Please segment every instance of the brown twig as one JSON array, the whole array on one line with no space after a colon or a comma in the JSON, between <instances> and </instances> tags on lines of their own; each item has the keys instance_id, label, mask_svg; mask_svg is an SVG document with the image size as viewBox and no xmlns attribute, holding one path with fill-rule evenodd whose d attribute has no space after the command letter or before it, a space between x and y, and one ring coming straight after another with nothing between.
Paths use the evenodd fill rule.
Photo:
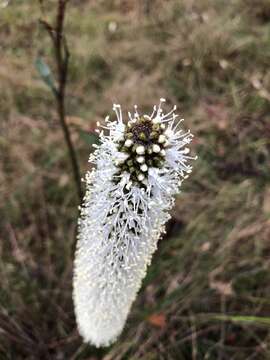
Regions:
<instances>
[{"instance_id":1,"label":"brown twig","mask_svg":"<svg viewBox=\"0 0 270 360\"><path fill-rule=\"evenodd\" d=\"M50 24L44 19L40 19L40 23L48 33L52 41L54 51L57 70L58 84L55 92L55 96L57 104L57 110L59 119L64 135L68 150L73 172L74 179L77 189L78 196L81 202L83 197L81 183L80 170L75 150L72 142L69 128L66 122L66 111L65 102L67 78L70 54L64 31L64 25L66 10L66 6L69 0L58 0L56 19L56 22L54 26Z\"/></svg>"}]
</instances>

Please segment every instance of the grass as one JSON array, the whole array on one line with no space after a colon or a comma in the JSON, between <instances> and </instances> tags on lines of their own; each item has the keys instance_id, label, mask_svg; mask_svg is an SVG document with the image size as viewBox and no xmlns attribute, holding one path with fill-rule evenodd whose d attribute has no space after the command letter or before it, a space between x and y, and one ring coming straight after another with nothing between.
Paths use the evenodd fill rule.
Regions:
<instances>
[{"instance_id":1,"label":"grass","mask_svg":"<svg viewBox=\"0 0 270 360\"><path fill-rule=\"evenodd\" d=\"M82 343L76 329L71 295L74 240L78 205L66 149L57 119L52 94L39 78L34 65L36 58L41 56L53 69L52 52L48 38L38 25L40 10L36 0L11 2L9 6L1 10L1 46L3 55L0 66L0 191L1 195L0 242L0 359L145 359L222 359L249 360L270 359L270 300L269 248L270 225L270 186L269 165L270 161L269 92L270 79L268 69L270 58L269 28L270 10L268 1L248 0L152 1L148 10L144 1L70 1L66 30L72 53L68 91L68 120L83 172L87 169L87 159L91 149L86 133L93 129L95 121L102 120L110 110L113 102L120 102L126 110L136 103L143 109L148 109L161 97L167 97L169 105L176 103L196 137L193 149L199 156L192 175L176 202L166 235L161 241L121 338L109 349L97 349ZM48 1L45 6L46 17L52 18L56 2Z\"/></svg>"}]
</instances>

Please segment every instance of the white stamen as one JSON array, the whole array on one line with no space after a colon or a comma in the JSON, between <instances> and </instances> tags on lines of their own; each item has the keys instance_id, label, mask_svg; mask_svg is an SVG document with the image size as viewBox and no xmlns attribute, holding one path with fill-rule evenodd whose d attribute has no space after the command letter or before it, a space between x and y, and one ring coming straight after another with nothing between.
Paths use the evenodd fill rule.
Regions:
<instances>
[{"instance_id":1,"label":"white stamen","mask_svg":"<svg viewBox=\"0 0 270 360\"><path fill-rule=\"evenodd\" d=\"M165 134L168 138L169 137L174 134L173 133L172 129L168 128L165 132Z\"/></svg>"},{"instance_id":2,"label":"white stamen","mask_svg":"<svg viewBox=\"0 0 270 360\"><path fill-rule=\"evenodd\" d=\"M190 151L190 149L186 147L187 148L185 148L180 152L183 154L188 154Z\"/></svg>"}]
</instances>

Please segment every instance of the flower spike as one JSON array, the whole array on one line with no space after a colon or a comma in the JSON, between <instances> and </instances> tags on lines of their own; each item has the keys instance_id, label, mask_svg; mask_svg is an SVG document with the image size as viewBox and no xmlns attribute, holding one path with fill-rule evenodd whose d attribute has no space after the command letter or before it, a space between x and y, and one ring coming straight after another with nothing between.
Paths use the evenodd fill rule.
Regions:
<instances>
[{"instance_id":1,"label":"flower spike","mask_svg":"<svg viewBox=\"0 0 270 360\"><path fill-rule=\"evenodd\" d=\"M162 106L166 99L161 99L159 105L154 107L151 115L139 115L137 105L134 113L128 113L129 119L127 123L124 122L120 105L113 105L117 120L112 122L106 117L106 126L99 132L100 144L91 155L89 161L95 163L95 168L86 174L86 192L79 222L79 231L74 266L74 274L73 295L78 329L84 340L96 346L107 346L116 340L122 331L132 304L140 287L153 254L157 247L158 240L165 229L165 225L170 217L168 213L174 203L174 197L179 191L179 187L184 179L188 177L193 167L188 163L195 158L189 155L189 149L187 145L191 142L193 135L180 129L179 124L183 119L177 121L176 106L168 113L164 115Z\"/></svg>"}]
</instances>

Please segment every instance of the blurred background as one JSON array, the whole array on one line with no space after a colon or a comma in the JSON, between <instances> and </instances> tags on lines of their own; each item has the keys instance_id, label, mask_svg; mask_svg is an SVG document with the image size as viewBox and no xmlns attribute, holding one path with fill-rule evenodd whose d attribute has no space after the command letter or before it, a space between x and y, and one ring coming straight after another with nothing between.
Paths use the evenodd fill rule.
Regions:
<instances>
[{"instance_id":1,"label":"blurred background","mask_svg":"<svg viewBox=\"0 0 270 360\"><path fill-rule=\"evenodd\" d=\"M149 112L161 96L167 98L167 107L176 104L186 126L194 132L193 152L199 156L190 179L185 183L173 209L166 236L162 239L122 335L114 345L105 349L96 349L83 343L76 329L72 300L72 272L78 201L69 159L51 90L42 80L35 66L37 59L42 59L56 73L51 40L39 23L41 17L53 22L56 14L57 0L43 0L43 10L38 0L1 0L0 7L0 221L0 359L70 360L119 359L188 359L239 360L270 359L270 174L270 119L270 0L70 0L67 10L65 31L71 54L66 100L67 120L79 160L82 176L89 167L87 160L94 140L93 131L96 121L102 121L117 101L127 112L136 103L142 111Z\"/></svg>"}]
</instances>

